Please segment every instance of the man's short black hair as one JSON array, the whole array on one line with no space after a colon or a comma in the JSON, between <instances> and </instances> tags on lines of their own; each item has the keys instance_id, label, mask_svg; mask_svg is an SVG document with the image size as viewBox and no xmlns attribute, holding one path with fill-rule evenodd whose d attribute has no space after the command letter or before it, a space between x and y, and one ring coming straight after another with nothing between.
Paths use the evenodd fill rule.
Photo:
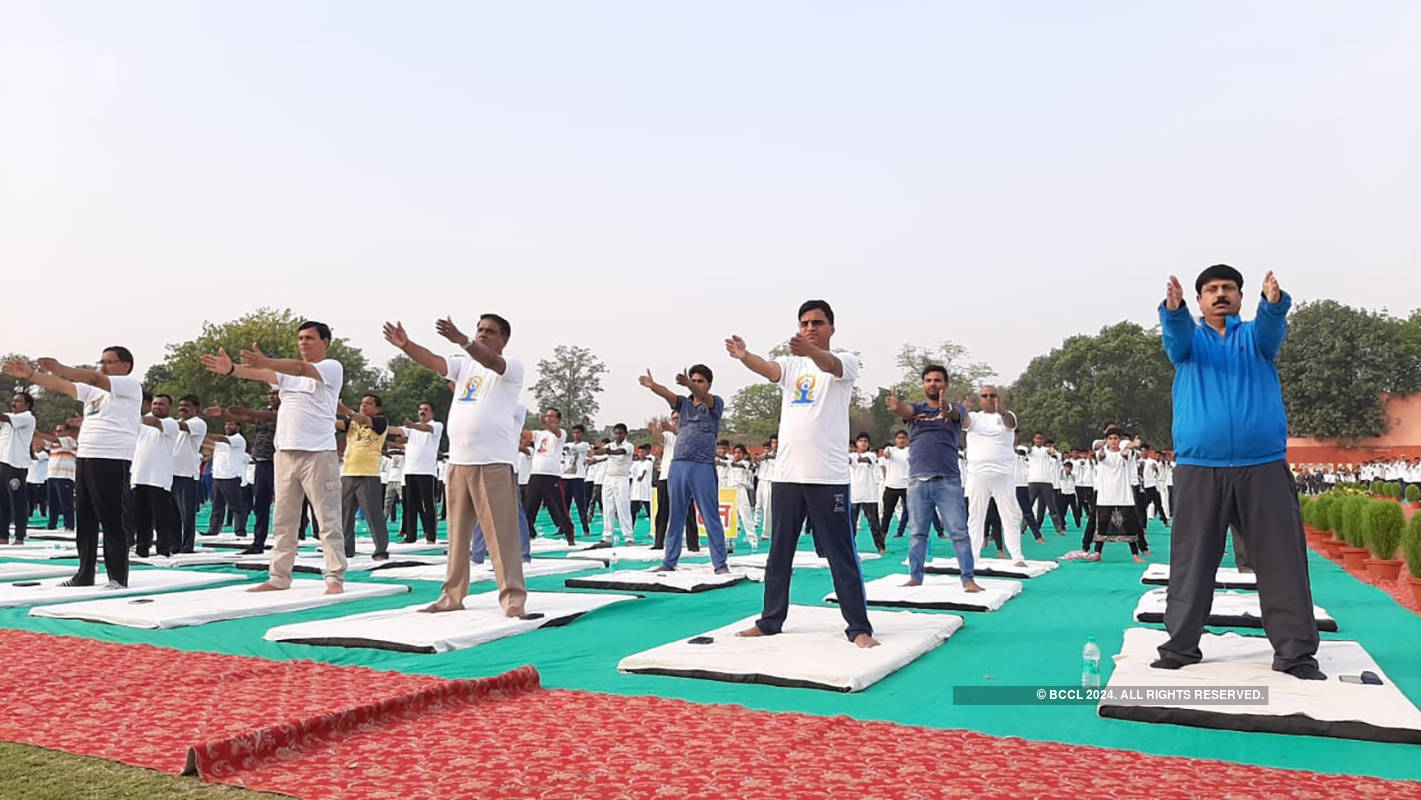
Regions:
<instances>
[{"instance_id":1,"label":"man's short black hair","mask_svg":"<svg viewBox=\"0 0 1421 800\"><path fill-rule=\"evenodd\" d=\"M367 393L361 396L363 398L367 397L371 399L374 405L378 408L383 408L383 402L379 395L372 393Z\"/></svg>"},{"instance_id":2,"label":"man's short black hair","mask_svg":"<svg viewBox=\"0 0 1421 800\"><path fill-rule=\"evenodd\" d=\"M706 380L707 384L713 384L713 372L707 365L697 363L688 368L687 373L688 377L700 374Z\"/></svg>"},{"instance_id":3,"label":"man's short black hair","mask_svg":"<svg viewBox=\"0 0 1421 800\"><path fill-rule=\"evenodd\" d=\"M1202 294L1202 289L1204 285L1213 280L1231 280L1235 282L1238 289L1242 290L1244 283L1243 275L1236 269L1226 264L1217 264L1209 267L1200 273L1196 280L1196 295Z\"/></svg>"},{"instance_id":4,"label":"man's short black hair","mask_svg":"<svg viewBox=\"0 0 1421 800\"><path fill-rule=\"evenodd\" d=\"M812 310L819 310L823 312L830 325L834 325L834 314L832 309L826 301L817 299L806 300L800 307L797 316L797 320L801 320L806 313Z\"/></svg>"},{"instance_id":5,"label":"man's short black hair","mask_svg":"<svg viewBox=\"0 0 1421 800\"><path fill-rule=\"evenodd\" d=\"M428 406L430 407L431 414L433 414L435 409L434 404L428 400L424 400L419 403L417 407Z\"/></svg>"},{"instance_id":6,"label":"man's short black hair","mask_svg":"<svg viewBox=\"0 0 1421 800\"><path fill-rule=\"evenodd\" d=\"M180 403L186 402L190 404L195 408L201 408L201 404L199 398L196 394L185 394L178 399Z\"/></svg>"},{"instance_id":7,"label":"man's short black hair","mask_svg":"<svg viewBox=\"0 0 1421 800\"><path fill-rule=\"evenodd\" d=\"M721 439L716 442L717 446L722 446L729 447L731 442L727 439Z\"/></svg>"},{"instance_id":8,"label":"man's short black hair","mask_svg":"<svg viewBox=\"0 0 1421 800\"><path fill-rule=\"evenodd\" d=\"M933 372L939 373L943 376L944 382L948 381L948 372L944 366L936 364L929 364L923 368L920 377L925 379L927 375Z\"/></svg>"},{"instance_id":9,"label":"man's short black hair","mask_svg":"<svg viewBox=\"0 0 1421 800\"><path fill-rule=\"evenodd\" d=\"M315 329L320 339L329 343L332 337L330 327L324 323L312 320L308 320L301 323L298 328L298 332L308 329Z\"/></svg>"},{"instance_id":10,"label":"man's short black hair","mask_svg":"<svg viewBox=\"0 0 1421 800\"><path fill-rule=\"evenodd\" d=\"M867 431L860 431L855 438L855 441L862 440L869 440L871 443L871 438Z\"/></svg>"},{"instance_id":11,"label":"man's short black hair","mask_svg":"<svg viewBox=\"0 0 1421 800\"><path fill-rule=\"evenodd\" d=\"M149 389L143 388L141 391L142 400L150 403L153 399L153 394Z\"/></svg>"},{"instance_id":12,"label":"man's short black hair","mask_svg":"<svg viewBox=\"0 0 1421 800\"><path fill-rule=\"evenodd\" d=\"M121 346L111 346L104 349L102 352L107 353L113 353L116 358L121 362L127 364L131 370L134 364L134 358L131 352L128 348Z\"/></svg>"},{"instance_id":13,"label":"man's short black hair","mask_svg":"<svg viewBox=\"0 0 1421 800\"><path fill-rule=\"evenodd\" d=\"M907 431L903 429L898 429L900 430L895 431L894 435L895 439L898 435L907 435Z\"/></svg>"},{"instance_id":14,"label":"man's short black hair","mask_svg":"<svg viewBox=\"0 0 1421 800\"><path fill-rule=\"evenodd\" d=\"M626 425L622 423L616 423L613 427L613 431L615 432L619 430L625 434L628 430Z\"/></svg>"},{"instance_id":15,"label":"man's short black hair","mask_svg":"<svg viewBox=\"0 0 1421 800\"><path fill-rule=\"evenodd\" d=\"M490 313L484 313L479 318L480 321L486 320L492 320L497 324L502 335L505 340L509 339L511 335L511 325L507 320L498 314Z\"/></svg>"},{"instance_id":16,"label":"man's short black hair","mask_svg":"<svg viewBox=\"0 0 1421 800\"><path fill-rule=\"evenodd\" d=\"M155 400L159 398L165 398L171 406L173 404L173 400L171 396L165 393L158 393L153 396Z\"/></svg>"},{"instance_id":17,"label":"man's short black hair","mask_svg":"<svg viewBox=\"0 0 1421 800\"><path fill-rule=\"evenodd\" d=\"M1108 437L1114 435L1124 438L1126 436L1126 432L1122 428L1112 425L1104 431L1104 436Z\"/></svg>"},{"instance_id":18,"label":"man's short black hair","mask_svg":"<svg viewBox=\"0 0 1421 800\"><path fill-rule=\"evenodd\" d=\"M570 430L573 431L586 433L585 425L579 423L572 426Z\"/></svg>"},{"instance_id":19,"label":"man's short black hair","mask_svg":"<svg viewBox=\"0 0 1421 800\"><path fill-rule=\"evenodd\" d=\"M34 397L27 392L15 392L15 396L24 398L27 410L33 410L34 406Z\"/></svg>"}]
</instances>

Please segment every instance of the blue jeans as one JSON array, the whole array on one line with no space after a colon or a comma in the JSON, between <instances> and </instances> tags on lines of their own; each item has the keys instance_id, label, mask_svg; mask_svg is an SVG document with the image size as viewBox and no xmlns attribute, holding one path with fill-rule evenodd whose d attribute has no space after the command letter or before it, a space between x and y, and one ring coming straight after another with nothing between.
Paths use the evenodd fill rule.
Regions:
<instances>
[{"instance_id":1,"label":"blue jeans","mask_svg":"<svg viewBox=\"0 0 1421 800\"><path fill-rule=\"evenodd\" d=\"M527 517L522 502L518 504L519 531L521 547L521 560L525 563L531 563L530 544L530 533ZM476 523L472 533L471 558L472 563L481 565L485 562L487 554L487 547L481 523Z\"/></svg>"},{"instance_id":2,"label":"blue jeans","mask_svg":"<svg viewBox=\"0 0 1421 800\"><path fill-rule=\"evenodd\" d=\"M714 464L673 459L668 476L668 492L670 496L670 513L665 544L664 569L675 570L680 557L689 502L694 501L701 514L709 541L713 568L717 570L725 569L727 556L723 527L719 515L718 483ZM847 525L847 510L844 519Z\"/></svg>"},{"instance_id":3,"label":"blue jeans","mask_svg":"<svg viewBox=\"0 0 1421 800\"><path fill-rule=\"evenodd\" d=\"M967 520L963 490L960 478L935 477L928 480L910 479L907 499L912 531L909 552L910 578L921 583L924 577L924 566L928 549L930 527L926 522L936 512L949 534L961 572L961 578L964 585L972 581L974 562L970 538L967 531Z\"/></svg>"},{"instance_id":4,"label":"blue jeans","mask_svg":"<svg viewBox=\"0 0 1421 800\"><path fill-rule=\"evenodd\" d=\"M851 641L861 634L872 635L872 626L868 619L864 583L850 522L848 485L783 483L776 480L772 487L772 539L765 572L763 612L755 624L764 634L773 635L780 632L787 616L792 565L801 529L807 517L812 523L812 534L817 550L822 550L828 560L833 585L846 626L846 636Z\"/></svg>"}]
</instances>

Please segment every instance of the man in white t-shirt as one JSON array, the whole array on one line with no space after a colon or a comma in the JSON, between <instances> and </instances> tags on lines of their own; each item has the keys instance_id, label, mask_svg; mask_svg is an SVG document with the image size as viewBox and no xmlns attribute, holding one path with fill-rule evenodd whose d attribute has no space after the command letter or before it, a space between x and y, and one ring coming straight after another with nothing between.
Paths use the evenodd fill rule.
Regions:
<instances>
[{"instance_id":1,"label":"man in white t-shirt","mask_svg":"<svg viewBox=\"0 0 1421 800\"><path fill-rule=\"evenodd\" d=\"M575 544L575 533L566 511L566 505L561 493L562 451L567 439L567 431L561 428L562 414L558 408L548 408L542 415L544 430L532 431L532 439L529 444L531 457L530 476L525 498L525 511L533 536L537 536L536 529L537 515L540 508L546 507L559 533L570 544Z\"/></svg>"},{"instance_id":2,"label":"man in white t-shirt","mask_svg":"<svg viewBox=\"0 0 1421 800\"><path fill-rule=\"evenodd\" d=\"M47 486L49 514L47 530L57 530L62 523L64 531L74 531L74 487L76 442L68 422L56 423L53 434L36 430L35 438L43 442L49 455Z\"/></svg>"},{"instance_id":3,"label":"man in white t-shirt","mask_svg":"<svg viewBox=\"0 0 1421 800\"><path fill-rule=\"evenodd\" d=\"M892 446L884 448L880 455L880 462L884 467L884 486L881 498L882 514L880 528L885 540L895 511L900 502L907 508L907 490L909 483L909 438L906 430L897 430L894 435L894 442ZM902 538L908 523L909 514L903 513L894 538Z\"/></svg>"},{"instance_id":4,"label":"man in white t-shirt","mask_svg":"<svg viewBox=\"0 0 1421 800\"><path fill-rule=\"evenodd\" d=\"M297 329L297 347L301 359L279 359L266 356L258 347L240 353L241 365L234 363L222 348L217 355L202 355L201 362L210 372L276 385L280 394L280 410L276 422L274 472L275 508L272 526L274 540L267 581L248 591L276 591L290 589L303 499L308 499L318 526L324 557L324 574L327 594L342 594L346 563L341 513L339 457L336 450L335 421L343 379L343 365L327 357L332 332L323 322L305 321Z\"/></svg>"},{"instance_id":5,"label":"man in white t-shirt","mask_svg":"<svg viewBox=\"0 0 1421 800\"><path fill-rule=\"evenodd\" d=\"M650 507L654 481L653 476L654 463L652 459L649 445L637 446L631 470L631 506L633 525L635 525L638 512L645 511L649 522L652 522L650 515Z\"/></svg>"},{"instance_id":6,"label":"man in white t-shirt","mask_svg":"<svg viewBox=\"0 0 1421 800\"><path fill-rule=\"evenodd\" d=\"M879 492L874 475L878 467L878 456L870 450L871 438L866 432L861 432L856 439L849 457L850 464L851 528L856 535L861 512L867 518L874 547L880 555L886 553L886 542L879 518Z\"/></svg>"},{"instance_id":7,"label":"man in white t-shirt","mask_svg":"<svg viewBox=\"0 0 1421 800\"><path fill-rule=\"evenodd\" d=\"M978 410L970 411L963 421L968 469L967 493L968 531L974 556L980 554L985 541L988 509L993 500L1001 519L1007 551L1018 566L1026 566L1021 547L1021 524L1022 508L1017 495L1018 457L1013 447L1017 422L1015 413L1003 408L998 390L994 385L984 385L978 395Z\"/></svg>"},{"instance_id":8,"label":"man in white t-shirt","mask_svg":"<svg viewBox=\"0 0 1421 800\"><path fill-rule=\"evenodd\" d=\"M181 548L177 552L193 553L196 541L196 517L200 503L198 482L200 477L201 451L208 429L206 421L199 415L200 400L196 394L185 394L178 399L177 418L180 434L174 443L173 458L173 478L171 491L178 509L181 531Z\"/></svg>"},{"instance_id":9,"label":"man in white t-shirt","mask_svg":"<svg viewBox=\"0 0 1421 800\"><path fill-rule=\"evenodd\" d=\"M404 516L403 528L405 542L412 543L417 541L421 526L427 543L436 543L437 525L435 512L437 456L445 425L434 419L434 409L431 403L423 402L419 404L417 421L406 419L403 426L405 434L404 501Z\"/></svg>"},{"instance_id":10,"label":"man in white t-shirt","mask_svg":"<svg viewBox=\"0 0 1421 800\"><path fill-rule=\"evenodd\" d=\"M230 505L234 523L235 536L245 537L247 518L250 510L242 487L247 461L247 444L239 423L227 420L224 427L224 435L208 434L206 438L213 443L212 471L213 483L213 498L207 535L219 535Z\"/></svg>"},{"instance_id":11,"label":"man in white t-shirt","mask_svg":"<svg viewBox=\"0 0 1421 800\"><path fill-rule=\"evenodd\" d=\"M32 461L32 445L35 429L35 420L33 413L34 397L26 392L16 392L11 399L9 414L0 414L0 544L8 544L12 522L15 530L15 544L21 544L25 540L30 512L26 481Z\"/></svg>"},{"instance_id":12,"label":"man in white t-shirt","mask_svg":"<svg viewBox=\"0 0 1421 800\"><path fill-rule=\"evenodd\" d=\"M83 420L79 433L76 466L76 543L80 562L75 576L62 584L66 586L92 586L96 577L99 531L103 532L105 569L110 587L122 588L128 585L128 546L124 515L125 496L140 423L142 392L139 380L131 375L135 361L128 348L116 346L103 349L97 371L68 367L51 358L40 358L37 370L25 360L5 361L4 373L28 380L48 390L74 397L84 405Z\"/></svg>"},{"instance_id":13,"label":"man in white t-shirt","mask_svg":"<svg viewBox=\"0 0 1421 800\"><path fill-rule=\"evenodd\" d=\"M181 433L176 420L170 417L172 398L165 394L150 398L146 389L143 396L142 425L139 430L131 472L133 515L136 532L136 555L147 558L154 543L160 556L170 556L181 542L177 509L171 494L173 464L172 451Z\"/></svg>"},{"instance_id":14,"label":"man in white t-shirt","mask_svg":"<svg viewBox=\"0 0 1421 800\"><path fill-rule=\"evenodd\" d=\"M657 508L655 522L655 537L651 549L663 549L671 509L669 477L679 431L679 411L673 410L666 425L653 421L651 431L654 437L659 437L662 447L661 454L656 467L655 489L657 497ZM699 552L699 533L696 521L696 509L693 500L688 502L684 530L688 551Z\"/></svg>"},{"instance_id":15,"label":"man in white t-shirt","mask_svg":"<svg viewBox=\"0 0 1421 800\"><path fill-rule=\"evenodd\" d=\"M571 516L575 523L580 523L584 536L590 535L589 526L589 501L591 489L587 481L589 469L589 454L592 447L590 442L585 441L585 426L576 423L570 430L571 440L565 444L563 451L562 493L565 499L566 512ZM572 515L575 504L576 516Z\"/></svg>"},{"instance_id":16,"label":"man in white t-shirt","mask_svg":"<svg viewBox=\"0 0 1421 800\"><path fill-rule=\"evenodd\" d=\"M36 514L42 518L48 516L48 506L46 488L49 454L41 443L32 440L32 464L26 476L28 503L32 516Z\"/></svg>"},{"instance_id":17,"label":"man in white t-shirt","mask_svg":"<svg viewBox=\"0 0 1421 800\"><path fill-rule=\"evenodd\" d=\"M591 451L594 455L605 459L602 475L603 543L613 543L613 518L615 517L620 527L623 543L628 545L635 544L634 521L631 512L630 475L634 449L627 439L627 426L621 422L613 425L613 441Z\"/></svg>"},{"instance_id":18,"label":"man in white t-shirt","mask_svg":"<svg viewBox=\"0 0 1421 800\"><path fill-rule=\"evenodd\" d=\"M850 435L848 414L853 387L860 371L860 359L850 352L830 350L830 341L835 329L832 308L821 299L804 302L798 312L799 331L788 341L791 355L769 360L750 353L739 335L726 340L727 352L757 374L781 386L781 413L774 499L774 531L766 567L763 614L754 626L737 634L743 637L779 634L789 609L789 590L793 558L806 516L811 520L816 547L827 557L839 608L847 623L846 636L859 647L876 647L867 613L862 574L849 521L849 466L844 449Z\"/></svg>"},{"instance_id":19,"label":"man in white t-shirt","mask_svg":"<svg viewBox=\"0 0 1421 800\"><path fill-rule=\"evenodd\" d=\"M778 436L772 436L764 443L762 453L754 458L757 465L757 482L755 508L755 523L760 532L761 539L770 540L772 533L772 490L776 475L776 461L778 446Z\"/></svg>"},{"instance_id":20,"label":"man in white t-shirt","mask_svg":"<svg viewBox=\"0 0 1421 800\"><path fill-rule=\"evenodd\" d=\"M740 529L744 533L752 551L757 549L759 544L755 523L755 511L751 501L754 491L754 464L751 460L747 448L741 444L736 444L731 448L729 461L726 472L727 480L725 487L736 490L736 499L737 515Z\"/></svg>"},{"instance_id":21,"label":"man in white t-shirt","mask_svg":"<svg viewBox=\"0 0 1421 800\"><path fill-rule=\"evenodd\" d=\"M473 532L476 525L481 529L495 576L500 604L507 617L525 616L526 592L520 550L516 468L523 414L519 398L524 384L525 368L521 360L502 355L512 328L501 315L481 314L473 339L461 332L449 318L438 320L435 331L464 351L456 356L442 357L411 341L400 323L385 323L384 337L420 365L435 371L455 386L448 416L450 443L447 483L449 510L447 569L440 598L423 610L431 613L461 610L468 591Z\"/></svg>"}]
</instances>

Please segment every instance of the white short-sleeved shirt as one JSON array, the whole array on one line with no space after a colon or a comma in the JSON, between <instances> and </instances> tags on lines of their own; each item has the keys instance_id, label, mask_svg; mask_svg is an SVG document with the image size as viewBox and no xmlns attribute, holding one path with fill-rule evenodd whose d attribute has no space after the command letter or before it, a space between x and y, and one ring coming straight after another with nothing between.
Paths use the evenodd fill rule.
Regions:
<instances>
[{"instance_id":1,"label":"white short-sleeved shirt","mask_svg":"<svg viewBox=\"0 0 1421 800\"><path fill-rule=\"evenodd\" d=\"M137 443L130 473L131 486L151 486L167 491L171 490L174 461L172 453L182 434L177 421L171 418L160 418L161 429L143 424L137 438Z\"/></svg>"},{"instance_id":2,"label":"white short-sleeved shirt","mask_svg":"<svg viewBox=\"0 0 1421 800\"><path fill-rule=\"evenodd\" d=\"M674 458L674 451L677 437L675 433L668 431L663 431L662 435L663 439L663 451L661 459L658 478L665 481L668 477L670 465Z\"/></svg>"},{"instance_id":3,"label":"white short-sleeved shirt","mask_svg":"<svg viewBox=\"0 0 1421 800\"><path fill-rule=\"evenodd\" d=\"M1030 446L1028 450L1028 468L1027 481L1031 483L1052 481L1056 463L1055 451L1048 447Z\"/></svg>"},{"instance_id":4,"label":"white short-sleeved shirt","mask_svg":"<svg viewBox=\"0 0 1421 800\"><path fill-rule=\"evenodd\" d=\"M83 424L79 432L77 458L112 459L131 461L135 452L141 420L142 389L139 379L130 375L108 376L111 390L105 391L85 383L75 384L77 398L83 403Z\"/></svg>"},{"instance_id":5,"label":"white short-sleeved shirt","mask_svg":"<svg viewBox=\"0 0 1421 800\"><path fill-rule=\"evenodd\" d=\"M240 433L227 436L228 442L215 442L213 449L212 474L214 480L242 478L245 473L247 457L247 447L245 438Z\"/></svg>"},{"instance_id":6,"label":"white short-sleeved shirt","mask_svg":"<svg viewBox=\"0 0 1421 800\"><path fill-rule=\"evenodd\" d=\"M1018 457L1013 447L1015 431L1004 424L1001 414L972 410L969 414L970 423L965 432L968 471L973 474L988 474L1015 475Z\"/></svg>"},{"instance_id":7,"label":"white short-sleeved shirt","mask_svg":"<svg viewBox=\"0 0 1421 800\"><path fill-rule=\"evenodd\" d=\"M652 491L652 482L653 463L650 458L635 461L632 467L632 500L650 503Z\"/></svg>"},{"instance_id":8,"label":"white short-sleeved shirt","mask_svg":"<svg viewBox=\"0 0 1421 800\"><path fill-rule=\"evenodd\" d=\"M320 375L320 379L277 373L277 385L281 400L280 411L278 415L274 443L278 450L317 452L336 450L335 421L343 379L343 366L336 360L328 358L311 364Z\"/></svg>"},{"instance_id":9,"label":"white short-sleeved shirt","mask_svg":"<svg viewBox=\"0 0 1421 800\"><path fill-rule=\"evenodd\" d=\"M760 482L766 484L772 484L776 478L776 457L772 454L764 457L759 461L758 472Z\"/></svg>"},{"instance_id":10,"label":"white short-sleeved shirt","mask_svg":"<svg viewBox=\"0 0 1421 800\"><path fill-rule=\"evenodd\" d=\"M532 456L526 453L520 452L517 467L518 481L520 485L527 485L531 474L532 460Z\"/></svg>"},{"instance_id":11,"label":"white short-sleeved shirt","mask_svg":"<svg viewBox=\"0 0 1421 800\"><path fill-rule=\"evenodd\" d=\"M877 469L878 458L872 451L863 453L855 452L849 455L851 476L850 492L853 503L878 503L877 483L874 474ZM863 463L862 459L868 459L868 463Z\"/></svg>"},{"instance_id":12,"label":"white short-sleeved shirt","mask_svg":"<svg viewBox=\"0 0 1421 800\"><path fill-rule=\"evenodd\" d=\"M201 459L201 446L205 439L208 429L207 423L200 417L195 416L181 422L187 426L187 432L180 431L173 443L173 476L178 477L196 478L199 474Z\"/></svg>"},{"instance_id":13,"label":"white short-sleeved shirt","mask_svg":"<svg viewBox=\"0 0 1421 800\"><path fill-rule=\"evenodd\" d=\"M563 477L573 479L585 479L587 474L588 466L587 462L588 454L591 448L591 444L585 440L580 442L567 442L564 446L564 468Z\"/></svg>"},{"instance_id":14,"label":"white short-sleeved shirt","mask_svg":"<svg viewBox=\"0 0 1421 800\"><path fill-rule=\"evenodd\" d=\"M49 456L46 451L41 451L34 456L25 481L30 484L41 484L45 483L48 477L48 464Z\"/></svg>"},{"instance_id":15,"label":"white short-sleeved shirt","mask_svg":"<svg viewBox=\"0 0 1421 800\"><path fill-rule=\"evenodd\" d=\"M619 445L614 441L606 447L624 449L624 454L618 455L608 452L603 463L603 478L604 482L617 479L626 480L630 478L630 469L636 447L628 440Z\"/></svg>"},{"instance_id":16,"label":"white short-sleeved shirt","mask_svg":"<svg viewBox=\"0 0 1421 800\"><path fill-rule=\"evenodd\" d=\"M75 452L77 448L77 442L71 437L60 437L58 441L49 443L50 462L49 467L49 479L73 480L75 476Z\"/></svg>"},{"instance_id":17,"label":"white short-sleeved shirt","mask_svg":"<svg viewBox=\"0 0 1421 800\"><path fill-rule=\"evenodd\" d=\"M836 377L822 370L807 356L786 356L774 359L781 371L781 416L778 437L779 445L775 482L836 485L850 483L849 465L844 448L849 439L849 410L854 384L859 374L861 365L858 357L849 352L834 352L842 365L842 377Z\"/></svg>"},{"instance_id":18,"label":"white short-sleeved shirt","mask_svg":"<svg viewBox=\"0 0 1421 800\"><path fill-rule=\"evenodd\" d=\"M432 430L428 432L405 426L405 475L427 475L432 476L436 474L438 448L443 436L444 424L436 420L431 420L428 424ZM473 444L471 437L466 437L466 443ZM456 396L455 403L459 402L460 398Z\"/></svg>"},{"instance_id":19,"label":"white short-sleeved shirt","mask_svg":"<svg viewBox=\"0 0 1421 800\"><path fill-rule=\"evenodd\" d=\"M35 428L35 418L30 411L8 414L9 422L0 422L0 463L5 463L17 469L27 469L32 462L31 449Z\"/></svg>"},{"instance_id":20,"label":"white short-sleeved shirt","mask_svg":"<svg viewBox=\"0 0 1421 800\"><path fill-rule=\"evenodd\" d=\"M737 488L749 491L753 484L753 464L748 460L732 460L727 467L726 471L727 477L726 488Z\"/></svg>"},{"instance_id":21,"label":"white short-sleeved shirt","mask_svg":"<svg viewBox=\"0 0 1421 800\"><path fill-rule=\"evenodd\" d=\"M455 465L506 464L517 467L519 441L526 411L520 399L525 377L525 368L521 360L504 356L505 368L501 375L468 356L457 355L446 357L448 373L445 377L454 383L455 389L448 416L450 445L448 463ZM437 449L438 439L436 433L431 451ZM407 467L406 474L414 471ZM407 434L420 432L407 430ZM407 458L411 457L408 445Z\"/></svg>"},{"instance_id":22,"label":"white short-sleeved shirt","mask_svg":"<svg viewBox=\"0 0 1421 800\"><path fill-rule=\"evenodd\" d=\"M885 468L884 486L889 489L906 489L908 485L910 447L904 447L890 446L885 449L882 461Z\"/></svg>"},{"instance_id":23,"label":"white short-sleeved shirt","mask_svg":"<svg viewBox=\"0 0 1421 800\"><path fill-rule=\"evenodd\" d=\"M1127 452L1111 451L1103 447L1098 452L1098 461L1095 479L1096 496L1095 503L1099 506L1134 506L1134 498L1129 475L1134 469Z\"/></svg>"},{"instance_id":24,"label":"white short-sleeved shirt","mask_svg":"<svg viewBox=\"0 0 1421 800\"><path fill-rule=\"evenodd\" d=\"M534 431L532 435L533 440L532 445L533 454L530 475L542 475L561 476L561 467L562 449L566 441L567 431L561 429L556 435L547 430Z\"/></svg>"}]
</instances>

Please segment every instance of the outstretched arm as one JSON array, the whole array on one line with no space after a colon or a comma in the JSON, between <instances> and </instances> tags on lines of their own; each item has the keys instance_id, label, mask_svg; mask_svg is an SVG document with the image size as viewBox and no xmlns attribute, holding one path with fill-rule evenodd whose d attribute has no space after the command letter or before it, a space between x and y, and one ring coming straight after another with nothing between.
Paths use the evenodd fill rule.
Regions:
<instances>
[{"instance_id":1,"label":"outstretched arm","mask_svg":"<svg viewBox=\"0 0 1421 800\"><path fill-rule=\"evenodd\" d=\"M500 375L504 375L507 365L505 359L499 354L467 336L460 331L452 321L452 317L447 317L436 322L436 330L439 334L458 346L471 356L478 363Z\"/></svg>"},{"instance_id":2,"label":"outstretched arm","mask_svg":"<svg viewBox=\"0 0 1421 800\"><path fill-rule=\"evenodd\" d=\"M199 360L207 370L216 374L263 382L269 384L276 384L278 375L270 369L258 369L251 366L237 363L232 360L223 348L219 348L217 355L202 355Z\"/></svg>"},{"instance_id":3,"label":"outstretched arm","mask_svg":"<svg viewBox=\"0 0 1421 800\"><path fill-rule=\"evenodd\" d=\"M448 374L447 360L411 340L398 320L395 324L385 322L383 332L386 340L395 346L417 363L436 372L441 378Z\"/></svg>"},{"instance_id":4,"label":"outstretched arm","mask_svg":"<svg viewBox=\"0 0 1421 800\"><path fill-rule=\"evenodd\" d=\"M743 339L737 335L733 335L725 341L726 349L730 356L740 361L750 370L772 382L778 383L782 377L782 371L779 364L749 352Z\"/></svg>"},{"instance_id":5,"label":"outstretched arm","mask_svg":"<svg viewBox=\"0 0 1421 800\"><path fill-rule=\"evenodd\" d=\"M838 379L843 377L843 362L829 350L817 347L801 334L797 334L789 339L788 344L791 354L810 358L818 368Z\"/></svg>"},{"instance_id":6,"label":"outstretched arm","mask_svg":"<svg viewBox=\"0 0 1421 800\"><path fill-rule=\"evenodd\" d=\"M898 395L896 391L891 391L884 401L885 408L892 413L905 420L911 419L915 414L911 405L900 402Z\"/></svg>"},{"instance_id":7,"label":"outstretched arm","mask_svg":"<svg viewBox=\"0 0 1421 800\"><path fill-rule=\"evenodd\" d=\"M641 386L647 388L667 402L671 409L675 410L678 406L680 398L666 387L656 382L653 378L649 368L644 375L637 378Z\"/></svg>"},{"instance_id":8,"label":"outstretched arm","mask_svg":"<svg viewBox=\"0 0 1421 800\"><path fill-rule=\"evenodd\" d=\"M1253 328L1256 342L1259 352L1271 361L1277 356L1287 332L1287 313L1291 304L1291 299L1280 287L1271 269L1264 278L1262 294L1258 307Z\"/></svg>"},{"instance_id":9,"label":"outstretched arm","mask_svg":"<svg viewBox=\"0 0 1421 800\"><path fill-rule=\"evenodd\" d=\"M3 372L8 375L29 381L47 390L61 393L73 398L77 398L77 390L74 382L53 374L48 374L37 371L28 361L21 359L11 359L4 362L3 367Z\"/></svg>"},{"instance_id":10,"label":"outstretched arm","mask_svg":"<svg viewBox=\"0 0 1421 800\"><path fill-rule=\"evenodd\" d=\"M1192 351L1194 328L1194 321L1184 303L1182 287L1176 277L1171 274L1166 291L1166 298L1159 308L1163 345L1172 364L1181 364L1188 360Z\"/></svg>"}]
</instances>

